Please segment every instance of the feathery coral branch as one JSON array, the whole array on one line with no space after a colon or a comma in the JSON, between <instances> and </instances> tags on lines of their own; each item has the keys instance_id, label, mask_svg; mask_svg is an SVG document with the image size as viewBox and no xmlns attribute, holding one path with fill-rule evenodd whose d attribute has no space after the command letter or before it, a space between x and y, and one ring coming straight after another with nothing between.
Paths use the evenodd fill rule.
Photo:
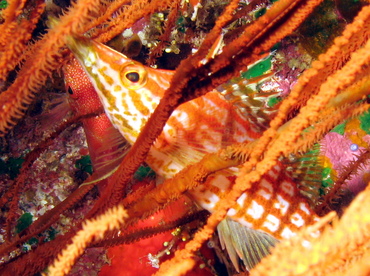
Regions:
<instances>
[{"instance_id":1,"label":"feathery coral branch","mask_svg":"<svg viewBox=\"0 0 370 276\"><path fill-rule=\"evenodd\" d=\"M2 92L0 100L0 136L3 136L11 126L15 124L17 119L21 118L27 107L31 102L40 87L51 73L52 70L62 66L58 60L62 56L59 52L64 45L65 38L74 33L82 33L86 31L84 24L90 20L90 12L98 12L100 5L98 0L82 0L75 4L73 9L67 14L62 17L61 23L56 25L42 40L38 41L34 47L35 51L26 61L19 72L16 80L6 91ZM78 22L75 18L79 18Z\"/></svg>"},{"instance_id":2,"label":"feathery coral branch","mask_svg":"<svg viewBox=\"0 0 370 276\"><path fill-rule=\"evenodd\" d=\"M321 272L330 273L340 272L351 262L355 265L358 261L351 258L357 258L366 253L368 256L369 248L368 249L370 217L368 213L370 195L370 191L368 187L365 191L359 194L339 221L334 221L333 228L326 221L325 230L319 237L314 237L313 232L308 229L302 230L300 235L288 241L280 243L273 251L273 254L264 260L252 271L252 275L266 275L266 273L297 275L316 275ZM305 258L296 258L297 254L304 254ZM342 237L346 237L345 241Z\"/></svg>"},{"instance_id":3,"label":"feathery coral branch","mask_svg":"<svg viewBox=\"0 0 370 276\"><path fill-rule=\"evenodd\" d=\"M274 130L273 128L266 131L252 152L250 160L244 164L243 168L239 175L233 188L225 200L220 201L218 210L209 217L207 224L202 231L196 234L193 241L189 242L182 252L176 252L175 256L170 263L165 263L161 268L160 272L165 271L171 266L175 266L185 259L189 258L192 252L200 247L200 244L206 240L221 219L226 215L226 211L240 195L244 191L254 183L260 180L261 175L265 174L270 168L276 164L276 161L283 151L287 153L292 151L295 142L304 128L308 126L308 121L317 120L320 108L328 103L330 98L334 97L339 91L355 80L355 76L360 75L363 65L368 62L368 56L365 52L368 46L369 41L365 47L357 51L357 53L352 55L351 60L339 71L334 73L333 77L328 78L328 81L321 86L320 91L317 96L313 96L301 110L301 113L288 124L284 125L280 130L280 135L272 141L264 155L264 159L257 163L257 158L266 150L268 142ZM293 105L297 97L299 91L304 87L301 82L306 83L306 79L302 77L295 87L287 100L283 102L278 114L271 124L274 128L285 119L287 114L287 107ZM331 56L332 51L338 46L333 45L325 55ZM316 65L304 76L309 76L311 71L317 73ZM367 10L358 16L367 18ZM349 25L347 29L357 28L355 26ZM345 79L344 82L334 81ZM250 171L255 166L256 171Z\"/></svg>"},{"instance_id":4,"label":"feathery coral branch","mask_svg":"<svg viewBox=\"0 0 370 276\"><path fill-rule=\"evenodd\" d=\"M66 275L70 270L76 259L83 253L85 249L91 242L102 239L107 231L111 231L119 228L124 221L128 217L124 208L120 205L107 210L106 212L95 219L89 220L84 223L81 230L74 236L72 240L72 244L68 245L61 253L55 261L52 266L48 267L49 275L53 275L57 276L62 275Z\"/></svg>"},{"instance_id":5,"label":"feathery coral branch","mask_svg":"<svg viewBox=\"0 0 370 276\"><path fill-rule=\"evenodd\" d=\"M272 167L280 156L307 148L339 121L362 112L368 108L368 104L362 102L362 97L367 95L369 51L369 7L365 6L352 24L348 25L342 36L336 40L333 46L313 64L313 68L303 74L288 99L282 103L279 113L261 139L247 145L233 145L221 154L204 157L213 167L204 169L202 162L186 169L173 179L152 191L141 200L128 205L128 212L137 218L130 217L129 222L142 219L154 210L161 208L184 192L203 182L211 172L246 161L244 168L230 194L218 206L218 211L208 219L208 223L182 251L178 251L174 260L163 264L160 273L182 274L194 264L190 257L213 232L217 224L225 215L228 208L235 203L236 198ZM260 57L275 43L294 30L320 1L280 1L249 27L246 27L242 36L225 46L222 53L206 63L201 62L222 30L235 19L234 11L238 5L238 1L231 1L220 17L196 54L183 62L178 69L170 89L142 133L137 143L117 173L109 179L109 186L87 217L92 217L121 202L126 183L144 158L155 138L161 131L169 115L181 103L203 94L237 74L243 68ZM170 14L174 16L177 7L173 1L133 1L129 6L125 0L111 4L90 0L80 0L43 39L28 48L29 53L20 58L26 60L13 85L0 95L0 132L3 136L21 115L51 71L60 67L65 37L69 35L82 35L88 31L91 36L101 41L106 41L126 28L130 27L142 17L176 6ZM3 266L6 272L21 273L23 268L29 273L35 273L44 267L79 228L79 223L67 234L58 236L58 240L42 244L36 249ZM3 248L5 254L52 223L65 208L80 198L90 187L84 186L71 195L68 200L46 215L22 234L21 240L16 236L11 247ZM304 263L303 268L313 265L318 259L321 266L314 271L330 268L334 271L344 268L341 259L355 263L352 252L340 246L335 247L324 239L330 239L329 234L323 233L324 241L335 252L338 248L342 253L318 252L329 256L328 263L316 252L308 264L299 258L295 261ZM351 221L357 229L348 229L338 225L338 236L350 233L349 242L356 253L368 257L368 250L363 240L355 238L352 230L362 237L369 238L363 232L368 223L366 218L355 218ZM10 30L16 30L15 20L28 2L13 0L4 12L6 32L0 32L0 45L4 49ZM42 10L41 4L32 13L32 24L27 25L26 34L21 35L18 41L26 41ZM267 266L276 266L286 256L268 260ZM357 212L366 212L357 208L349 208L347 218ZM298 116L287 122L300 106L304 106ZM15 66L15 62L3 74L3 78ZM93 14L101 16L96 20L90 20ZM44 259L37 262L38 254ZM351 52L358 50L351 58ZM307 128L314 123L314 129ZM298 243L305 244L302 238ZM312 237L312 245L316 242ZM64 267L72 265L68 262Z\"/></svg>"}]
</instances>

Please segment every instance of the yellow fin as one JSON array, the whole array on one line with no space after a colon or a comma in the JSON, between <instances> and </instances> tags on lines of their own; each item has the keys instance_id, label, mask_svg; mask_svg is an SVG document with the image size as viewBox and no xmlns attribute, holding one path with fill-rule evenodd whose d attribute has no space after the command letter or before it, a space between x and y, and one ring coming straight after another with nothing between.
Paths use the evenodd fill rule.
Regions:
<instances>
[{"instance_id":1,"label":"yellow fin","mask_svg":"<svg viewBox=\"0 0 370 276\"><path fill-rule=\"evenodd\" d=\"M239 273L240 271L239 262L239 258L243 261L245 268L249 271L262 260L261 259L270 253L270 248L274 246L279 240L264 232L246 227L237 222L230 219L224 219L217 227L222 248L226 249L234 266Z\"/></svg>"}]
</instances>

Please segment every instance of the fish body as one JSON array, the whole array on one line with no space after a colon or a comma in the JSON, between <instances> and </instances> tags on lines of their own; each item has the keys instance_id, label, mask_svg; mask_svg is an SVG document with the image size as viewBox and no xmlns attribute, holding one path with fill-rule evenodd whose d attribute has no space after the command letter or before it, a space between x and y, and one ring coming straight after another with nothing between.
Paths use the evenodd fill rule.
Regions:
<instances>
[{"instance_id":1,"label":"fish body","mask_svg":"<svg viewBox=\"0 0 370 276\"><path fill-rule=\"evenodd\" d=\"M298 189L292 179L286 173L283 166L280 164L275 166L266 174L262 178L260 182L255 184L238 198L233 208L229 209L227 216L250 228L261 230L270 234L277 239L288 239L295 235L300 228L305 225L309 225L318 219L306 201L300 194ZM191 197L195 199L203 208L212 211L221 198L225 197L226 192L230 190L235 179L235 175L224 171L209 177L205 184L194 189L191 193Z\"/></svg>"},{"instance_id":2,"label":"fish body","mask_svg":"<svg viewBox=\"0 0 370 276\"><path fill-rule=\"evenodd\" d=\"M64 67L64 75L67 89L69 96L69 103L71 108L76 115L81 117L92 163L94 169L94 173L90 180L95 181L103 179L110 175L120 163L129 148L126 141L117 129L113 127L109 118L103 110L100 100L96 92L89 79L76 60L74 60Z\"/></svg>"},{"instance_id":3,"label":"fish body","mask_svg":"<svg viewBox=\"0 0 370 276\"><path fill-rule=\"evenodd\" d=\"M90 78L112 123L130 143L134 143L140 132L159 103L169 85L173 75L173 71L155 69L146 67L103 45L92 41L79 40L79 42L70 46ZM214 91L208 93L204 96L180 105L172 114L149 154L147 162L158 174L168 178L173 176L191 162L199 161L206 152L214 152L232 143L242 142L255 140L260 134L251 129L248 120L230 103L226 101L220 93Z\"/></svg>"},{"instance_id":4,"label":"fish body","mask_svg":"<svg viewBox=\"0 0 370 276\"><path fill-rule=\"evenodd\" d=\"M134 143L140 132L155 109L164 93L170 84L174 72L146 67L103 45L90 40L70 38L68 45L79 61L89 77L98 94L106 112L113 124L130 143ZM230 144L253 141L261 135L245 116L218 92L212 91L205 95L181 105L174 111L157 140L151 149L146 161L156 173L166 178L170 178L186 166L199 160L207 153L214 152ZM288 238L294 235L299 228L316 220L316 216L298 190L296 185L287 174L282 165L277 165L262 177L261 181L239 197L234 206L226 213L229 217L250 228L261 230L270 234L277 239ZM211 212L215 210L215 206L231 189L239 169L234 167L217 173L207 178L206 183L189 192L190 196L201 206Z\"/></svg>"}]
</instances>

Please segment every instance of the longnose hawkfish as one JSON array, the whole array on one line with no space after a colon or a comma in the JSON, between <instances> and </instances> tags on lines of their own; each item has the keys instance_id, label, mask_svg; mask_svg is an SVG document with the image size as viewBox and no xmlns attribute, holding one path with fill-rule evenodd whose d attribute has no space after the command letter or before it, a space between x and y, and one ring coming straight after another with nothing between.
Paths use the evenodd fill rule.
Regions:
<instances>
[{"instance_id":1,"label":"longnose hawkfish","mask_svg":"<svg viewBox=\"0 0 370 276\"><path fill-rule=\"evenodd\" d=\"M121 161L125 153L126 142L122 135L113 126L103 110L102 105L94 88L77 60L73 60L63 68L66 87L69 95L68 102L75 115L81 117L84 130L94 171L93 175L85 183L97 182L99 191L105 190L105 180ZM155 273L160 260L167 258L169 253L182 245L186 240L191 230L183 227L165 231L152 237L141 239L132 243L109 247L106 254L110 259L110 264L103 267L98 275L151 275ZM130 233L138 232L148 227L156 227L170 221L174 221L185 216L194 209L189 198L184 196L178 200L169 204L165 209L159 211L124 230ZM124 199L127 204L138 199L155 186L155 181L145 171L134 176L135 184L130 187L130 194ZM190 275L214 275L208 267L212 265L214 258L213 251L204 245L200 252L202 257L195 258L197 264ZM142 261L143 256L148 256L148 264ZM122 271L122 262L126 263Z\"/></svg>"},{"instance_id":2,"label":"longnose hawkfish","mask_svg":"<svg viewBox=\"0 0 370 276\"><path fill-rule=\"evenodd\" d=\"M251 269L264 255L268 254L270 246L278 240L292 237L301 226L310 224L318 219L305 200L299 193L297 186L281 165L276 165L271 171L263 176L259 184L242 194L227 214L229 218L222 221L218 227L221 243L227 249L233 263L238 270L238 256L242 259L247 269ZM81 64L96 90L107 114L113 124L130 143L134 143L143 127L158 104L165 91L169 86L173 75L173 71L154 69L134 61L102 44L86 39L69 37L67 44ZM205 153L214 152L230 144L256 140L261 134L257 129L233 104L228 101L217 91L211 91L203 96L180 105L172 114L159 137L152 147L146 160L149 166L159 175L169 179L190 163L199 161ZM227 170L227 174L216 174L208 178L207 183L189 192L190 196L202 207L212 212L217 202L229 191L238 172L238 168Z\"/></svg>"}]
</instances>

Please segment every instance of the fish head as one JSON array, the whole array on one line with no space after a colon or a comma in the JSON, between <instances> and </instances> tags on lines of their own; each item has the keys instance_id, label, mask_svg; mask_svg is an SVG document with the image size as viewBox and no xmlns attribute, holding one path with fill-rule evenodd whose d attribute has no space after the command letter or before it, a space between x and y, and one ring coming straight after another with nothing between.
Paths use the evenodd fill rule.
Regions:
<instances>
[{"instance_id":1,"label":"fish head","mask_svg":"<svg viewBox=\"0 0 370 276\"><path fill-rule=\"evenodd\" d=\"M101 102L90 80L81 66L77 60L73 59L66 65L63 68L64 77L66 89L68 93L68 101L71 107L76 113L77 115L82 116L91 114L98 113L103 109Z\"/></svg>"},{"instance_id":2,"label":"fish head","mask_svg":"<svg viewBox=\"0 0 370 276\"><path fill-rule=\"evenodd\" d=\"M173 73L172 71L154 69L143 65L108 47L100 43L84 38L79 38L69 37L67 40L67 45L73 53L85 71L96 91L108 116L113 124L130 143L134 142L149 118L157 106L165 91L169 86Z\"/></svg>"}]
</instances>

